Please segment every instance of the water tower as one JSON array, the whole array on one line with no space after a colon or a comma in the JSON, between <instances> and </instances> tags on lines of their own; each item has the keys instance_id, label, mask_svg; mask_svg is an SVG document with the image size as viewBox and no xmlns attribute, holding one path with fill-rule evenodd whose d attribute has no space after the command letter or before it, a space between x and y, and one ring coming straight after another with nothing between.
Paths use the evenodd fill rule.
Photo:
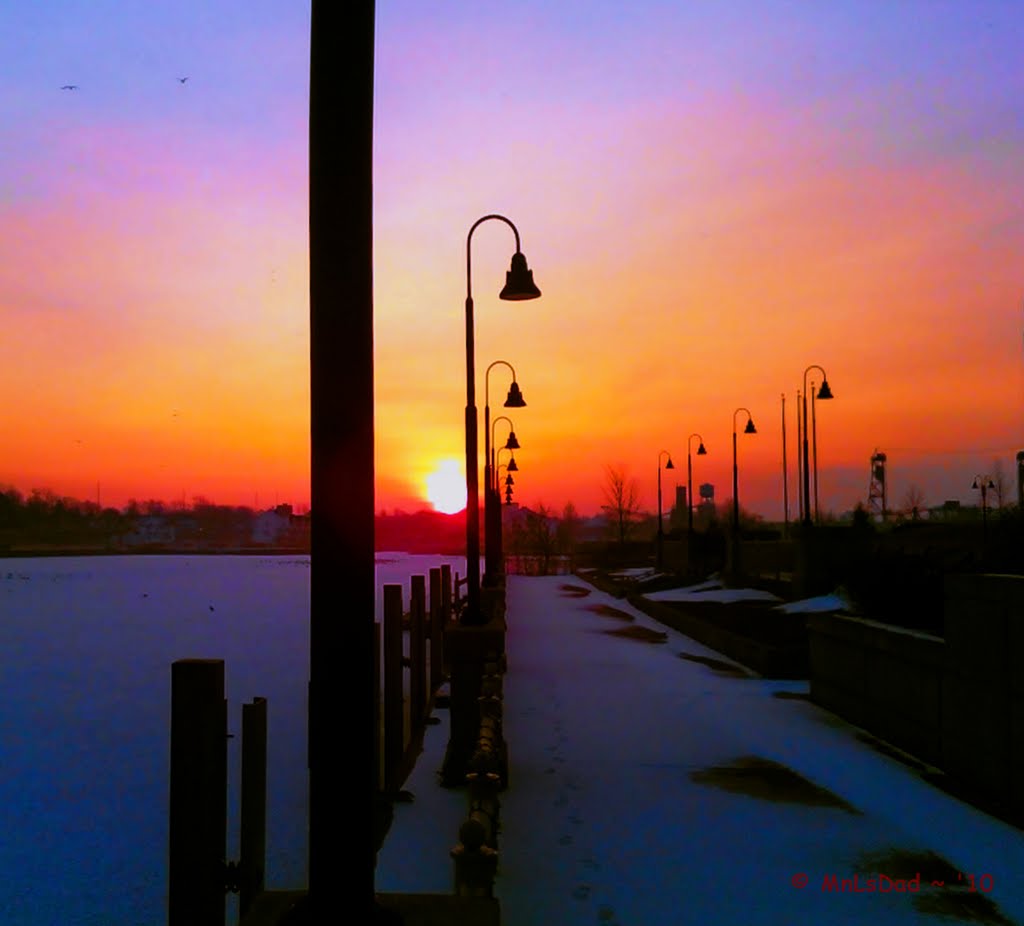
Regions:
<instances>
[{"instance_id":1,"label":"water tower","mask_svg":"<svg viewBox=\"0 0 1024 926\"><path fill-rule=\"evenodd\" d=\"M887 518L886 471L887 458L885 453L876 450L870 459L871 475L869 484L868 505L869 512L874 515L880 515L883 522Z\"/></svg>"}]
</instances>

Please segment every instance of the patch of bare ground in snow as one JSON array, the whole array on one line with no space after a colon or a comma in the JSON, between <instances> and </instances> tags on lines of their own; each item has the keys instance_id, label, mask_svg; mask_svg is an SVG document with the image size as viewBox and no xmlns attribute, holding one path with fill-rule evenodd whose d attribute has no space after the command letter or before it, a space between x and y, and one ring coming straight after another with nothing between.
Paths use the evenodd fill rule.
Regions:
<instances>
[{"instance_id":1,"label":"patch of bare ground in snow","mask_svg":"<svg viewBox=\"0 0 1024 926\"><path fill-rule=\"evenodd\" d=\"M983 875L964 875L945 859L931 851L909 850L889 848L864 854L857 860L856 869L859 874L874 876L880 873L893 880L911 881L919 878L920 890L913 893L913 903L916 909L925 914L994 926L1015 926L984 893L994 887L986 881L982 882Z\"/></svg>"},{"instance_id":2,"label":"patch of bare ground in snow","mask_svg":"<svg viewBox=\"0 0 1024 926\"><path fill-rule=\"evenodd\" d=\"M585 587L569 584L560 584L559 589L565 597L584 597L590 594L591 590Z\"/></svg>"},{"instance_id":3,"label":"patch of bare ground in snow","mask_svg":"<svg viewBox=\"0 0 1024 926\"><path fill-rule=\"evenodd\" d=\"M682 652L680 652L678 657L705 665L714 670L716 674L731 677L749 678L748 674L739 667L733 664L715 658Z\"/></svg>"},{"instance_id":4,"label":"patch of bare ground in snow","mask_svg":"<svg viewBox=\"0 0 1024 926\"><path fill-rule=\"evenodd\" d=\"M709 785L728 791L777 802L836 808L855 815L860 815L860 811L838 796L810 781L782 764L756 756L743 756L730 763L691 772L689 777L695 782Z\"/></svg>"},{"instance_id":5,"label":"patch of bare ground in snow","mask_svg":"<svg viewBox=\"0 0 1024 926\"><path fill-rule=\"evenodd\" d=\"M634 617L628 613L622 610L606 604L591 604L584 607L585 609L593 613L600 615L614 618L629 622L634 621Z\"/></svg>"},{"instance_id":6,"label":"patch of bare ground in snow","mask_svg":"<svg viewBox=\"0 0 1024 926\"><path fill-rule=\"evenodd\" d=\"M668 638L667 633L652 630L642 626L633 625L633 626L619 628L602 631L611 636L636 640L642 642L658 644L666 643Z\"/></svg>"}]
</instances>

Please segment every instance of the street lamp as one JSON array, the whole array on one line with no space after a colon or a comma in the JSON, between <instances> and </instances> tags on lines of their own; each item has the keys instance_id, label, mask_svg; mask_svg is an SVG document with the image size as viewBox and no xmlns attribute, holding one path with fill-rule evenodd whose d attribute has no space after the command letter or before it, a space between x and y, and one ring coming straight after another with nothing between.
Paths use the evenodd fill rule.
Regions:
<instances>
[{"instance_id":1,"label":"street lamp","mask_svg":"<svg viewBox=\"0 0 1024 926\"><path fill-rule=\"evenodd\" d=\"M822 384L817 394L817 398L822 400L834 398L827 381L827 374L821 366L815 364L807 367L803 375L803 425L802 429L803 453L803 522L805 526L810 526L812 522L810 495L810 472L808 420L807 409L807 374L813 369L819 370L822 374L823 379Z\"/></svg>"},{"instance_id":2,"label":"street lamp","mask_svg":"<svg viewBox=\"0 0 1024 926\"><path fill-rule=\"evenodd\" d=\"M692 465L691 442L693 437L697 437L699 441L699 446L696 452L699 455L706 455L706 451L701 435L697 433L693 433L688 437L687 446L687 466L688 470L687 481L688 526L688 535L692 538L693 528L692 473Z\"/></svg>"},{"instance_id":3,"label":"street lamp","mask_svg":"<svg viewBox=\"0 0 1024 926\"><path fill-rule=\"evenodd\" d=\"M738 476L736 415L741 411L746 412L748 420L744 430L746 434L757 434L751 414L745 407L738 407L733 414L732 445L733 449L733 532L738 538L739 530Z\"/></svg>"},{"instance_id":4,"label":"street lamp","mask_svg":"<svg viewBox=\"0 0 1024 926\"><path fill-rule=\"evenodd\" d=\"M497 449L499 453L501 449L521 449L514 430L514 424L508 416L503 415L496 418L491 426L490 442L491 452L491 465L490 469L493 487L497 492L498 486L498 482L496 474L496 453L495 449L497 445L495 438L495 432L498 422L505 421L509 424L509 435L503 447Z\"/></svg>"},{"instance_id":5,"label":"street lamp","mask_svg":"<svg viewBox=\"0 0 1024 926\"><path fill-rule=\"evenodd\" d=\"M516 250L512 257L505 285L499 294L500 300L519 301L537 298L542 294L533 281L533 276L521 251L519 233L514 224L504 216L491 214L478 219L469 229L466 247L467 295L465 305L465 330L467 397L465 413L465 442L467 497L466 522L467 572L467 596L465 608L460 617L460 624L486 624L486 618L480 612L480 560L477 418L475 402L475 375L473 305L471 282L471 242L473 233L479 225L493 218L506 223L513 230Z\"/></svg>"},{"instance_id":6,"label":"street lamp","mask_svg":"<svg viewBox=\"0 0 1024 926\"><path fill-rule=\"evenodd\" d=\"M986 475L976 475L972 484L972 489L979 490L980 488L982 505L983 527L983 543L987 541L987 490L997 488L990 476Z\"/></svg>"},{"instance_id":7,"label":"street lamp","mask_svg":"<svg viewBox=\"0 0 1024 926\"><path fill-rule=\"evenodd\" d=\"M662 503L661 472L661 456L665 454L668 458L664 469L674 469L670 453L665 450L661 450L658 455L657 482L658 522L656 557L656 565L659 570L662 566L663 534Z\"/></svg>"},{"instance_id":8,"label":"street lamp","mask_svg":"<svg viewBox=\"0 0 1024 926\"><path fill-rule=\"evenodd\" d=\"M519 469L516 463L512 450L507 445L498 449L497 453L498 469L504 466L508 472L515 472ZM510 453L510 459L507 465L500 463L500 453L507 449ZM496 492L498 487L496 479L495 483L492 487Z\"/></svg>"},{"instance_id":9,"label":"street lamp","mask_svg":"<svg viewBox=\"0 0 1024 926\"><path fill-rule=\"evenodd\" d=\"M490 544L489 550L493 550L493 565L491 570L492 574L504 575L503 532L503 521L500 511L500 492L496 462L500 457L501 450L509 450L520 449L520 445L516 437L513 422L506 416L500 416L492 423L490 438L492 461L491 459L492 487L496 507L492 529L493 533L487 537ZM509 435L504 446L496 449L497 443L495 439L495 432L498 422L504 420L509 424ZM513 471L517 470L513 456L508 468Z\"/></svg>"},{"instance_id":10,"label":"street lamp","mask_svg":"<svg viewBox=\"0 0 1024 926\"><path fill-rule=\"evenodd\" d=\"M493 461L491 443L489 396L489 375L492 368L497 365L507 366L512 374L512 382L503 407L510 408L519 408L527 406L518 385L514 367L508 361L496 360L487 367L485 374L485 486L484 494L485 582L491 580L499 573L503 571L497 559L499 552L499 541L496 534L500 531L500 500L496 488L492 489L493 475Z\"/></svg>"}]
</instances>

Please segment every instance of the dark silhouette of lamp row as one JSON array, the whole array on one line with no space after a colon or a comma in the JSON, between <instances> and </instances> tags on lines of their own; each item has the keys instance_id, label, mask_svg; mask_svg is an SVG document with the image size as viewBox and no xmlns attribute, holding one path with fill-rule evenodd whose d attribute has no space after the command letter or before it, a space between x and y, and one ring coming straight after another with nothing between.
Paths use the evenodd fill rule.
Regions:
<instances>
[{"instance_id":1,"label":"dark silhouette of lamp row","mask_svg":"<svg viewBox=\"0 0 1024 926\"><path fill-rule=\"evenodd\" d=\"M500 503L496 475L496 456L494 434L494 428L501 419L509 422L510 430L513 426L511 420L506 416L497 417L492 425L490 421L489 392L489 373L495 365L506 365L512 373L512 381L503 407L510 408L522 408L527 406L518 383L514 367L506 360L496 360L489 365L485 374L485 476L484 509L485 563L484 584L494 584L503 572L502 533ZM504 449L519 449L512 429Z\"/></svg>"},{"instance_id":2,"label":"dark silhouette of lamp row","mask_svg":"<svg viewBox=\"0 0 1024 926\"><path fill-rule=\"evenodd\" d=\"M810 479L811 463L811 446L813 445L814 493L814 521L818 518L817 487L817 461L815 399L827 400L834 398L825 371L820 365L811 365L803 372L802 417L800 403L802 393L798 392L798 441L802 440L803 465L802 469L801 516L805 525L812 524ZM743 430L745 434L757 434L750 410L739 406L733 413L732 445L733 449L733 498L732 529L736 535L739 531L739 495L738 491L737 414L745 411L748 420ZM706 450L702 436L698 433L693 433L687 439L687 482L688 534L693 534L692 439L696 437L700 443L696 455L706 455ZM821 370L823 383L815 395L812 389L811 404L811 426L807 426L807 375L813 369ZM659 454L658 485L658 565L661 566L662 534L661 491L661 454ZM786 521L788 525L788 488L786 483L785 446L785 396L783 395L783 460ZM674 468L670 456L665 469Z\"/></svg>"},{"instance_id":3,"label":"dark silhouette of lamp row","mask_svg":"<svg viewBox=\"0 0 1024 926\"><path fill-rule=\"evenodd\" d=\"M486 623L487 617L480 611L480 546L477 413L475 402L475 351L472 289L471 284L471 242L474 231L487 220L498 220L508 225L514 234L515 248L499 298L508 301L523 301L540 297L541 293L534 281L520 246L520 237L516 226L503 215L489 214L479 219L471 226L467 235L466 254L467 295L465 305L466 382L467 398L465 413L465 445L467 496L466 524L467 570L467 592L465 606L459 617L461 623L470 625Z\"/></svg>"}]
</instances>

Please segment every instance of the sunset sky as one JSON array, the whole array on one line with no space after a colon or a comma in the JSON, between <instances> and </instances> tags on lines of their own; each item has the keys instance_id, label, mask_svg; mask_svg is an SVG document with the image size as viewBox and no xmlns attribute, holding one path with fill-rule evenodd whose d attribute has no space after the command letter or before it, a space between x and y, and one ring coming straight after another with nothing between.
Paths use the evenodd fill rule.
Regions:
<instances>
[{"instance_id":1,"label":"sunset sky","mask_svg":"<svg viewBox=\"0 0 1024 926\"><path fill-rule=\"evenodd\" d=\"M759 434L739 436L740 503L770 518L782 518L781 394L786 394L790 516L796 511L796 394L808 365L823 365L836 398L816 408L821 507L839 512L867 498L871 453L888 453L891 507L916 483L930 506L951 497L973 504L972 479L1000 462L1011 486L1024 431L1024 15L1013 0L859 0L819 2L415 2L377 2L375 172L376 508L426 508L426 477L463 453L465 239L475 219L497 211L516 223L542 299L511 304L497 300L514 244L507 226L486 222L472 239L479 407L483 416L485 367L498 358L513 363L529 407L511 412L519 442L516 501L594 513L601 505L604 466L620 465L639 480L643 506L655 509L658 451L670 450L677 469L663 474L666 505L686 476L687 435L700 432L710 455L694 459L694 483L713 482L719 501L731 498L733 410L749 407ZM309 6L294 0L202 3L43 0L0 7L0 396L0 485L44 489L121 506L129 499L205 497L229 504L309 503L307 162ZM510 375L499 365L489 379L492 415L500 414Z\"/></svg>"}]
</instances>

